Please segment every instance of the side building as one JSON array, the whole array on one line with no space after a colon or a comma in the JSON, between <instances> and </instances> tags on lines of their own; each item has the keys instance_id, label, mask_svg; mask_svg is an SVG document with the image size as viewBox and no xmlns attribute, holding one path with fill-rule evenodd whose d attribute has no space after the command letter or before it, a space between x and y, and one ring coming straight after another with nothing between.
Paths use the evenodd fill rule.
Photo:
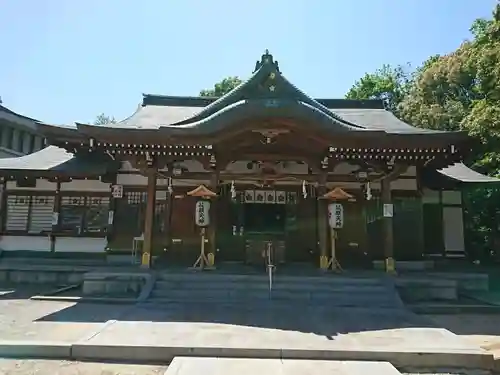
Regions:
<instances>
[{"instance_id":1,"label":"side building","mask_svg":"<svg viewBox=\"0 0 500 375\"><path fill-rule=\"evenodd\" d=\"M0 100L0 158L12 157L26 155L41 150L44 146L44 142L43 135L40 134L38 128L39 121L19 114L14 112L2 105Z\"/></svg>"},{"instance_id":2,"label":"side building","mask_svg":"<svg viewBox=\"0 0 500 375\"><path fill-rule=\"evenodd\" d=\"M464 132L444 132L415 128L399 120L377 100L313 99L285 79L272 55L265 52L249 79L221 98L211 98L144 95L141 107L130 117L119 123L100 126L81 124L65 127L40 124L40 129L51 145L33 154L0 161L0 174L3 186L0 248L6 253L26 252L54 256L123 256L148 268L151 264L192 265L200 254L200 229L195 224L196 188L211 196L210 222L206 230L206 250L219 268L234 263L262 265L265 246L272 246L276 263L318 267L321 259L331 257L332 240L328 226L327 198L332 190L339 188L350 198L343 202L344 224L336 239L336 255L343 267L368 267L376 260L388 265L398 261L422 260L428 257L465 257L461 188L466 184L492 184L500 181L474 172L461 163L473 141Z\"/></svg>"}]
</instances>

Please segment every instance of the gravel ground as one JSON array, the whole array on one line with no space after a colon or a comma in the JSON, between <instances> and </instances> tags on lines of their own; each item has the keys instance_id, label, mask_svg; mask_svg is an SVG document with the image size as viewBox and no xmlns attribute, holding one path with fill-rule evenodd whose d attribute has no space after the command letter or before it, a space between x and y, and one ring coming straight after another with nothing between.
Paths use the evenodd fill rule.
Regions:
<instances>
[{"instance_id":1,"label":"gravel ground","mask_svg":"<svg viewBox=\"0 0 500 375\"><path fill-rule=\"evenodd\" d=\"M168 366L156 366L144 365L122 364L86 362L59 361L49 360L22 360L0 359L0 375L93 375L156 375L163 374L166 370Z\"/></svg>"}]
</instances>

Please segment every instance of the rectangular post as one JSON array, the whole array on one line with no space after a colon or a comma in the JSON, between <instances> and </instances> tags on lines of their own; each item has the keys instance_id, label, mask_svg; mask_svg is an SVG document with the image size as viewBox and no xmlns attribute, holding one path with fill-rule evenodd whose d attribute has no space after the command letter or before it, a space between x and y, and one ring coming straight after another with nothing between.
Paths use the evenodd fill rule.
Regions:
<instances>
[{"instance_id":1,"label":"rectangular post","mask_svg":"<svg viewBox=\"0 0 500 375\"><path fill-rule=\"evenodd\" d=\"M147 198L145 214L144 231L144 237L141 262L141 266L145 268L150 268L151 264L151 256L153 240L153 232L155 211L156 191L157 178L156 173L156 169L152 168L148 168L147 173Z\"/></svg>"},{"instance_id":2,"label":"rectangular post","mask_svg":"<svg viewBox=\"0 0 500 375\"><path fill-rule=\"evenodd\" d=\"M116 184L117 180L116 174L113 180L110 184L109 202L108 215L107 237L107 244L108 248L113 240L115 232L114 219L116 208L117 203L117 199L113 195L113 186Z\"/></svg>"},{"instance_id":3,"label":"rectangular post","mask_svg":"<svg viewBox=\"0 0 500 375\"><path fill-rule=\"evenodd\" d=\"M55 233L57 233L59 226L60 221L61 201L61 182L58 180L56 183L56 191L55 191L52 221L52 227L50 237L50 251L55 253L55 247L56 237Z\"/></svg>"},{"instance_id":4,"label":"rectangular post","mask_svg":"<svg viewBox=\"0 0 500 375\"><path fill-rule=\"evenodd\" d=\"M208 266L213 267L215 266L215 258L217 250L216 236L217 222L217 197L211 200L210 217L210 223L207 229L208 245L208 256L209 262ZM210 185L210 189L215 192L217 192L218 185L219 181L219 171L216 167L211 176Z\"/></svg>"},{"instance_id":5,"label":"rectangular post","mask_svg":"<svg viewBox=\"0 0 500 375\"><path fill-rule=\"evenodd\" d=\"M394 256L393 224L392 209L393 205L391 195L391 179L387 178L381 179L381 199L383 206L383 241L385 262L385 266L386 272L391 273L395 273Z\"/></svg>"},{"instance_id":6,"label":"rectangular post","mask_svg":"<svg viewBox=\"0 0 500 375\"><path fill-rule=\"evenodd\" d=\"M318 246L320 254L320 268L325 270L328 268L329 258L329 238L328 215L327 206L328 202L324 199L320 199L322 195L326 194L326 187L327 173L323 171L319 177L317 193L317 215L318 237Z\"/></svg>"},{"instance_id":7,"label":"rectangular post","mask_svg":"<svg viewBox=\"0 0 500 375\"><path fill-rule=\"evenodd\" d=\"M0 231L4 231L6 229L7 209L8 209L7 204L7 181L5 178L1 178L0 195Z\"/></svg>"}]
</instances>

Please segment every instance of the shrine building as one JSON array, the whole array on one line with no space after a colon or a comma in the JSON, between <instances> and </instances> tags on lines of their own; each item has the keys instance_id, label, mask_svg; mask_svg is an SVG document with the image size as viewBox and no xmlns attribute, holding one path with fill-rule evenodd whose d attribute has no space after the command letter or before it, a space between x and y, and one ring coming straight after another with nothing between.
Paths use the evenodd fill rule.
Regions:
<instances>
[{"instance_id":1,"label":"shrine building","mask_svg":"<svg viewBox=\"0 0 500 375\"><path fill-rule=\"evenodd\" d=\"M1 195L0 247L5 255L21 252L74 257L103 257L130 260L140 266L191 266L200 254L200 227L196 225L196 202L200 199L211 200L207 219L205 249L210 265L220 268L232 264L261 266L265 249L272 247L274 264L319 267L332 256L331 243L335 238L335 255L343 267L370 267L375 260L397 265L397 261L419 261L429 258L466 256L461 190L464 184L490 184L500 181L475 172L461 163L471 149L472 141L464 132L445 132L414 127L401 121L385 108L382 100L315 99L307 95L285 78L273 56L267 52L258 60L250 78L221 98L144 95L141 106L127 119L114 124L60 126L38 123L38 130L46 139L47 147L29 155L0 159ZM327 206L332 202L341 203L343 212L334 236L330 232Z\"/></svg>"}]
</instances>

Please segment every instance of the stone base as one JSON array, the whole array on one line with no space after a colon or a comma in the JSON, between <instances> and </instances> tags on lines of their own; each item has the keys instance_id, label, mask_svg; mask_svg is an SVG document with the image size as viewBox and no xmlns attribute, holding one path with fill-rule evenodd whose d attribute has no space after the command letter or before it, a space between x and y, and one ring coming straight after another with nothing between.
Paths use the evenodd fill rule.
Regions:
<instances>
[{"instance_id":1,"label":"stone base","mask_svg":"<svg viewBox=\"0 0 500 375\"><path fill-rule=\"evenodd\" d=\"M399 261L395 260L395 266L396 270L401 271L420 271L429 270L434 268L434 261L429 260L419 261ZM374 269L379 270L385 270L385 260L374 260L373 265Z\"/></svg>"},{"instance_id":2,"label":"stone base","mask_svg":"<svg viewBox=\"0 0 500 375\"><path fill-rule=\"evenodd\" d=\"M61 285L78 284L82 282L83 280L84 271L59 270L59 269L52 267L15 267L13 268L6 268L0 269L0 282L4 283L19 284L36 284Z\"/></svg>"},{"instance_id":3,"label":"stone base","mask_svg":"<svg viewBox=\"0 0 500 375\"><path fill-rule=\"evenodd\" d=\"M402 277L395 280L395 284L399 293L403 300L408 302L431 301L441 300L442 301L456 301L458 298L458 283L454 280L424 277L416 278L410 278Z\"/></svg>"},{"instance_id":4,"label":"stone base","mask_svg":"<svg viewBox=\"0 0 500 375\"><path fill-rule=\"evenodd\" d=\"M149 278L151 278L151 275L147 273L129 272L89 272L84 275L82 294L87 296L98 295L108 295L139 294Z\"/></svg>"}]
</instances>

